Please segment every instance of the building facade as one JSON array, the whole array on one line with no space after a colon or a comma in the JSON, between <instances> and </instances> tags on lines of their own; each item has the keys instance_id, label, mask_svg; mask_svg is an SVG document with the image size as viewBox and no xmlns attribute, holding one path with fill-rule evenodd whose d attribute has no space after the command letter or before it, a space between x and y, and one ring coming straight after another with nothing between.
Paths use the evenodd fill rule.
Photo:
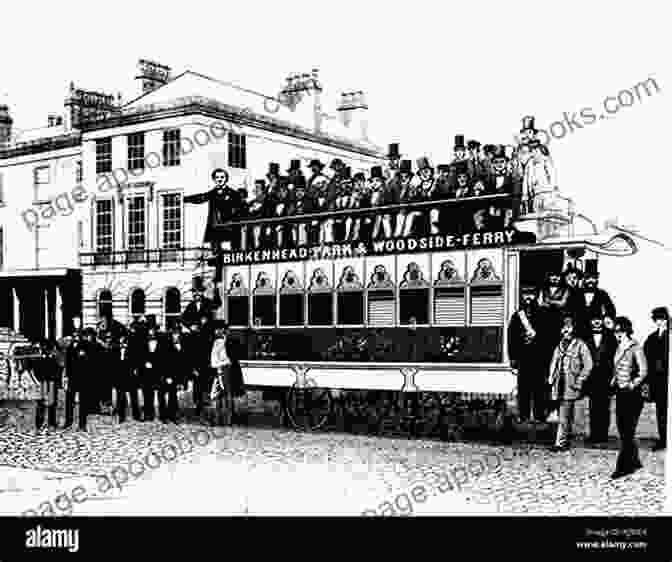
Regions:
<instances>
[{"instance_id":1,"label":"building facade","mask_svg":"<svg viewBox=\"0 0 672 562\"><path fill-rule=\"evenodd\" d=\"M0 194L5 204L0 210L0 298L4 304L0 324L30 336L42 335L60 337L68 329L73 315L82 313L85 326L96 322L103 311L111 311L116 319L124 323L140 315L153 315L164 326L178 316L189 298L193 275L210 276L202 243L208 205L184 205L184 196L212 188L211 173L217 166L229 170L231 187L253 190L254 180L265 177L270 161L288 169L290 160L301 159L305 167L313 157L327 163L338 157L356 172L380 163L383 154L368 141L365 104L361 93L343 94L334 117L326 114L322 107L322 89L315 74L290 77L282 94L273 98L189 71L172 78L167 67L147 61L140 61L141 96L125 105L110 95L71 88L64 118L51 117L47 129L33 132L33 138L12 139L11 124L0 123L8 140L0 150Z\"/></svg>"}]
</instances>

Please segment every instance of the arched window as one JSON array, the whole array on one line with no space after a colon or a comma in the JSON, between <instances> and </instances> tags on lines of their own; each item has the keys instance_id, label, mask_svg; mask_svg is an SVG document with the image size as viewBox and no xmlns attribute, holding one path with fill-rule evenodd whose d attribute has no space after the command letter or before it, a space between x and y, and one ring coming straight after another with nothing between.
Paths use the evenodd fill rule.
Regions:
<instances>
[{"instance_id":1,"label":"arched window","mask_svg":"<svg viewBox=\"0 0 672 562\"><path fill-rule=\"evenodd\" d=\"M113 296L110 290L105 289L101 290L98 296L98 313L99 317L108 316L112 316L113 302Z\"/></svg>"},{"instance_id":2,"label":"arched window","mask_svg":"<svg viewBox=\"0 0 672 562\"><path fill-rule=\"evenodd\" d=\"M164 297L164 320L165 326L168 330L173 327L179 319L181 314L181 297L180 292L176 287L171 287L166 289Z\"/></svg>"},{"instance_id":3,"label":"arched window","mask_svg":"<svg viewBox=\"0 0 672 562\"><path fill-rule=\"evenodd\" d=\"M145 306L145 292L141 289L136 289L131 293L130 302L130 313L134 318L145 314L146 311Z\"/></svg>"}]
</instances>

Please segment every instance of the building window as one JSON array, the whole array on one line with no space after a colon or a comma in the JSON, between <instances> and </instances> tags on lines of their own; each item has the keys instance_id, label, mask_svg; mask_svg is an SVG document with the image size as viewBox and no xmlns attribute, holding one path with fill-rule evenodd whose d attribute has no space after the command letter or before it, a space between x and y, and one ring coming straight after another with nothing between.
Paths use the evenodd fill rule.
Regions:
<instances>
[{"instance_id":1,"label":"building window","mask_svg":"<svg viewBox=\"0 0 672 562\"><path fill-rule=\"evenodd\" d=\"M180 292L176 287L171 287L166 290L164 298L164 321L166 329L172 329L177 323L181 315L181 297Z\"/></svg>"},{"instance_id":2,"label":"building window","mask_svg":"<svg viewBox=\"0 0 672 562\"><path fill-rule=\"evenodd\" d=\"M99 139L96 140L96 174L107 173L112 172L112 141L111 136L107 138Z\"/></svg>"},{"instance_id":3,"label":"building window","mask_svg":"<svg viewBox=\"0 0 672 562\"><path fill-rule=\"evenodd\" d=\"M180 129L171 129L163 132L163 166L175 166L180 165Z\"/></svg>"},{"instance_id":4,"label":"building window","mask_svg":"<svg viewBox=\"0 0 672 562\"><path fill-rule=\"evenodd\" d=\"M182 219L182 198L180 193L171 193L161 195L162 218L161 227L162 231L161 236L162 260L171 260L173 261L177 259L177 252L175 251L181 247Z\"/></svg>"},{"instance_id":5,"label":"building window","mask_svg":"<svg viewBox=\"0 0 672 562\"><path fill-rule=\"evenodd\" d=\"M144 251L146 247L146 232L145 209L145 196L131 196L128 200L128 232L127 249L129 252L128 261L142 261L144 258Z\"/></svg>"},{"instance_id":6,"label":"building window","mask_svg":"<svg viewBox=\"0 0 672 562\"><path fill-rule=\"evenodd\" d=\"M101 318L107 315L111 317L113 309L113 297L112 292L106 289L100 291L98 299L98 313Z\"/></svg>"},{"instance_id":7,"label":"building window","mask_svg":"<svg viewBox=\"0 0 672 562\"><path fill-rule=\"evenodd\" d=\"M82 162L83 161L79 160L76 163L76 169L75 176L76 174L75 180L77 184L81 183L83 179L83 169Z\"/></svg>"},{"instance_id":8,"label":"building window","mask_svg":"<svg viewBox=\"0 0 672 562\"><path fill-rule=\"evenodd\" d=\"M113 231L113 201L110 199L96 200L96 253L109 253L113 251L114 244Z\"/></svg>"},{"instance_id":9,"label":"building window","mask_svg":"<svg viewBox=\"0 0 672 562\"><path fill-rule=\"evenodd\" d=\"M127 135L127 166L129 171L141 169L144 169L145 155L145 136L143 132Z\"/></svg>"},{"instance_id":10,"label":"building window","mask_svg":"<svg viewBox=\"0 0 672 562\"><path fill-rule=\"evenodd\" d=\"M228 163L230 167L245 169L246 167L246 139L245 135L233 133L230 132L228 136Z\"/></svg>"},{"instance_id":11,"label":"building window","mask_svg":"<svg viewBox=\"0 0 672 562\"><path fill-rule=\"evenodd\" d=\"M142 289L136 289L131 293L130 302L130 312L134 319L137 319L137 317L145 314L146 309L145 294Z\"/></svg>"},{"instance_id":12,"label":"building window","mask_svg":"<svg viewBox=\"0 0 672 562\"><path fill-rule=\"evenodd\" d=\"M42 202L47 200L46 194L43 186L50 184L50 170L49 166L42 166L34 169L34 198L35 202Z\"/></svg>"}]
</instances>

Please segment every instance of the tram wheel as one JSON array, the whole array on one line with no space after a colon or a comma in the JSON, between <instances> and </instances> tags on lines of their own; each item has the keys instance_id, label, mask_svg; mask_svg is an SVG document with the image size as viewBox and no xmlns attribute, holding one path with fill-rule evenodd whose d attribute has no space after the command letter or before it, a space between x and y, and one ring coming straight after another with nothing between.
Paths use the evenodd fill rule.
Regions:
<instances>
[{"instance_id":1,"label":"tram wheel","mask_svg":"<svg viewBox=\"0 0 672 562\"><path fill-rule=\"evenodd\" d=\"M288 420L294 429L301 429L310 431L314 431L323 427L329 419L332 408L332 399L330 389L318 388L314 381L308 380L306 385L301 386L293 385L289 390L287 398L287 406L286 411Z\"/></svg>"}]
</instances>

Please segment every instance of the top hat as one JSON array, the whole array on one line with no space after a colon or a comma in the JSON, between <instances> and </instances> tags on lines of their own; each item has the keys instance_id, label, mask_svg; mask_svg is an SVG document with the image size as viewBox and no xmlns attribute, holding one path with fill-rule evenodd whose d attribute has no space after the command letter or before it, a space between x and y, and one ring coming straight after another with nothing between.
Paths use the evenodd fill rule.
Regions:
<instances>
[{"instance_id":1,"label":"top hat","mask_svg":"<svg viewBox=\"0 0 672 562\"><path fill-rule=\"evenodd\" d=\"M522 127L520 132L532 131L536 133L538 131L535 127L535 120L534 116L525 116L522 120Z\"/></svg>"},{"instance_id":2,"label":"top hat","mask_svg":"<svg viewBox=\"0 0 672 562\"><path fill-rule=\"evenodd\" d=\"M423 156L424 157L417 158L416 163L418 170L422 170L427 168L431 168L428 158Z\"/></svg>"},{"instance_id":3,"label":"top hat","mask_svg":"<svg viewBox=\"0 0 672 562\"><path fill-rule=\"evenodd\" d=\"M455 137L454 150L466 149L465 148L464 139L464 135L456 135Z\"/></svg>"},{"instance_id":4,"label":"top hat","mask_svg":"<svg viewBox=\"0 0 672 562\"><path fill-rule=\"evenodd\" d=\"M280 166L278 163L272 162L270 163L269 164L269 170L267 175L271 176L278 176L280 173Z\"/></svg>"},{"instance_id":5,"label":"top hat","mask_svg":"<svg viewBox=\"0 0 672 562\"><path fill-rule=\"evenodd\" d=\"M345 165L341 159L337 158L336 158L331 162L330 167L332 170L336 170L345 166Z\"/></svg>"},{"instance_id":6,"label":"top hat","mask_svg":"<svg viewBox=\"0 0 672 562\"><path fill-rule=\"evenodd\" d=\"M669 312L667 308L665 307L657 307L652 310L652 318L654 321L660 319L665 320L669 320Z\"/></svg>"},{"instance_id":7,"label":"top hat","mask_svg":"<svg viewBox=\"0 0 672 562\"><path fill-rule=\"evenodd\" d=\"M295 171L300 171L301 169L301 161L296 159L294 159L290 161L290 166L288 170L286 171L290 172Z\"/></svg>"},{"instance_id":8,"label":"top hat","mask_svg":"<svg viewBox=\"0 0 672 562\"><path fill-rule=\"evenodd\" d=\"M396 159L400 158L399 148L399 144L397 143L393 143L389 145L387 157L389 159Z\"/></svg>"},{"instance_id":9,"label":"top hat","mask_svg":"<svg viewBox=\"0 0 672 562\"><path fill-rule=\"evenodd\" d=\"M205 288L203 282L203 278L200 276L195 276L192 280L192 292L194 292L201 293L205 291Z\"/></svg>"},{"instance_id":10,"label":"top hat","mask_svg":"<svg viewBox=\"0 0 672 562\"><path fill-rule=\"evenodd\" d=\"M370 175L371 179L377 178L382 180L383 179L384 179L382 167L380 166L375 166L371 168Z\"/></svg>"},{"instance_id":11,"label":"top hat","mask_svg":"<svg viewBox=\"0 0 672 562\"><path fill-rule=\"evenodd\" d=\"M450 165L446 164L440 164L437 166L437 170L440 172L446 172L446 173L450 171Z\"/></svg>"},{"instance_id":12,"label":"top hat","mask_svg":"<svg viewBox=\"0 0 672 562\"><path fill-rule=\"evenodd\" d=\"M479 141L475 140L470 140L467 145L470 150L472 149L476 149L480 148L481 144Z\"/></svg>"},{"instance_id":13,"label":"top hat","mask_svg":"<svg viewBox=\"0 0 672 562\"><path fill-rule=\"evenodd\" d=\"M504 145L499 145L495 146L491 156L493 160L496 159L507 159L506 148Z\"/></svg>"},{"instance_id":14,"label":"top hat","mask_svg":"<svg viewBox=\"0 0 672 562\"><path fill-rule=\"evenodd\" d=\"M344 168L341 178L341 180L352 181L351 168L352 167L348 166Z\"/></svg>"},{"instance_id":15,"label":"top hat","mask_svg":"<svg viewBox=\"0 0 672 562\"><path fill-rule=\"evenodd\" d=\"M412 164L411 160L401 160L400 162L399 171L403 173L407 173L411 174L412 172Z\"/></svg>"},{"instance_id":16,"label":"top hat","mask_svg":"<svg viewBox=\"0 0 672 562\"><path fill-rule=\"evenodd\" d=\"M487 144L483 146L483 150L485 154L491 154L495 152L497 147L496 146L496 145L491 144Z\"/></svg>"},{"instance_id":17,"label":"top hat","mask_svg":"<svg viewBox=\"0 0 672 562\"><path fill-rule=\"evenodd\" d=\"M585 259L584 277L599 277L598 266L598 261L595 259Z\"/></svg>"},{"instance_id":18,"label":"top hat","mask_svg":"<svg viewBox=\"0 0 672 562\"><path fill-rule=\"evenodd\" d=\"M324 164L318 159L312 159L310 162L308 167L310 168L317 167L321 170L324 168Z\"/></svg>"}]
</instances>

